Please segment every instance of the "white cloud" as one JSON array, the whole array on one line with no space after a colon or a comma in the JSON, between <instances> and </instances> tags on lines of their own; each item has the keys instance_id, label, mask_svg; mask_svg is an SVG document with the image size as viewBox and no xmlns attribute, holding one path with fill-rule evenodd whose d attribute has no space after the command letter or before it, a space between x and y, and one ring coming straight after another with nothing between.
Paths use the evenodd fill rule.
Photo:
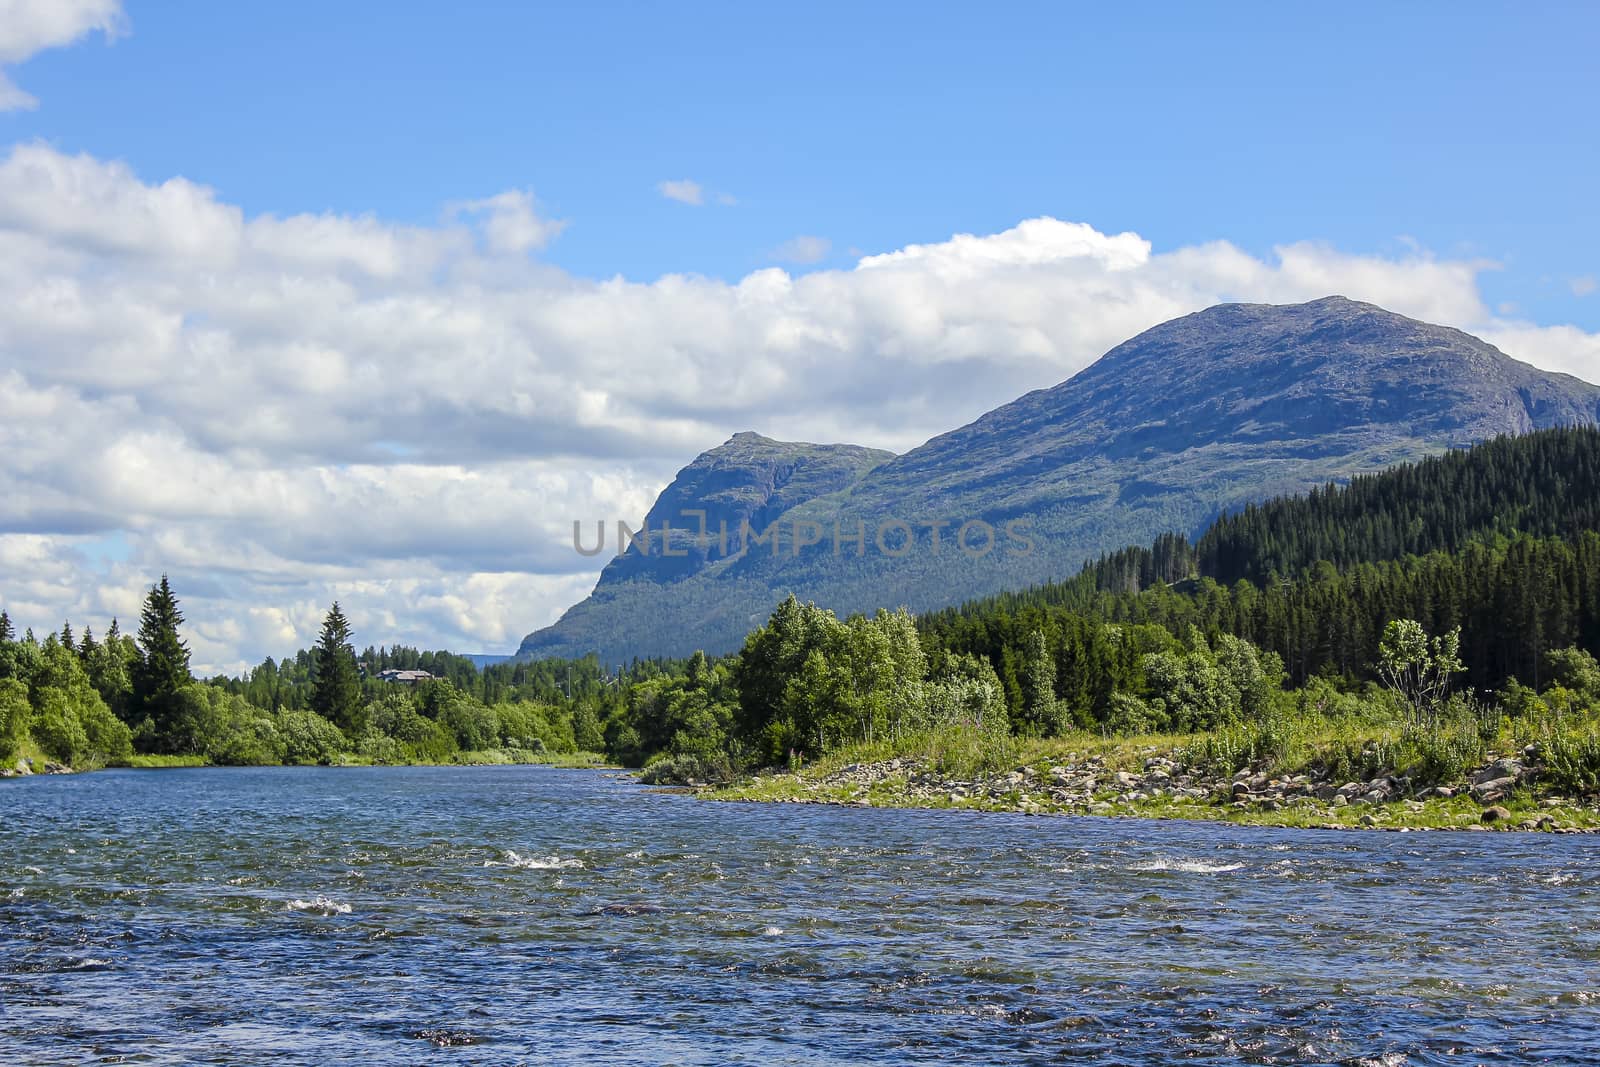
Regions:
<instances>
[{"instance_id":1,"label":"white cloud","mask_svg":"<svg viewBox=\"0 0 1600 1067\"><path fill-rule=\"evenodd\" d=\"M198 667L231 670L311 642L328 601L343 601L362 643L396 640L471 651L507 649L591 588L597 568L571 550L572 519L639 519L662 484L698 452L745 428L792 439L859 441L903 450L1033 388L1056 383L1142 328L1223 300L1294 302L1336 292L1470 330L1539 365L1600 379L1600 335L1507 319L1486 308L1477 281L1488 264L1408 252L1400 258L1356 255L1316 244L1286 244L1264 259L1222 242L1158 252L1139 234L1101 234L1085 224L1034 218L996 235L964 235L862 258L853 269L759 270L733 282L676 274L649 281L579 279L528 257L559 231L524 190L455 205L435 227L340 215L249 216L212 189L179 179L146 182L123 165L26 144L0 160L0 505L0 601L22 626L131 624L147 583L168 571L185 603Z\"/></svg>"},{"instance_id":2,"label":"white cloud","mask_svg":"<svg viewBox=\"0 0 1600 1067\"><path fill-rule=\"evenodd\" d=\"M484 199L459 203L453 206L450 215L457 216L478 217L490 249L494 252L520 254L541 249L564 230L567 222L543 218L539 213L531 190L512 190Z\"/></svg>"},{"instance_id":3,"label":"white cloud","mask_svg":"<svg viewBox=\"0 0 1600 1067\"><path fill-rule=\"evenodd\" d=\"M96 30L111 39L123 31L124 21L120 0L0 0L0 112L31 109L37 106L37 100L12 82L3 68L21 63L43 50L69 45Z\"/></svg>"},{"instance_id":4,"label":"white cloud","mask_svg":"<svg viewBox=\"0 0 1600 1067\"><path fill-rule=\"evenodd\" d=\"M1572 279L1570 283L1571 290L1575 296L1582 297L1588 296L1600 289L1600 280L1590 274Z\"/></svg>"},{"instance_id":5,"label":"white cloud","mask_svg":"<svg viewBox=\"0 0 1600 1067\"><path fill-rule=\"evenodd\" d=\"M704 205L704 191L700 183L687 179L667 180L658 183L657 188L661 195L667 199L694 206Z\"/></svg>"},{"instance_id":6,"label":"white cloud","mask_svg":"<svg viewBox=\"0 0 1600 1067\"><path fill-rule=\"evenodd\" d=\"M774 250L774 257L781 261L803 265L816 263L825 258L831 249L831 241L825 237L801 235L787 241Z\"/></svg>"}]
</instances>

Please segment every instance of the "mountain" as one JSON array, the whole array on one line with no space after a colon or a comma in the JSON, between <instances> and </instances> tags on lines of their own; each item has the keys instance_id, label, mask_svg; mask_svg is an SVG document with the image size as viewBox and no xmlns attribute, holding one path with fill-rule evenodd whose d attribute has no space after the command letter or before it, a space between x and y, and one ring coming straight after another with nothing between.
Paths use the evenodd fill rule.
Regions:
<instances>
[{"instance_id":1,"label":"mountain","mask_svg":"<svg viewBox=\"0 0 1600 1067\"><path fill-rule=\"evenodd\" d=\"M684 579L727 556L742 523L761 531L791 509L854 484L874 468L893 458L891 452L852 445L818 445L777 441L745 431L700 456L676 475L645 516L643 527L656 532L670 527L671 544L652 544L649 551L635 551L614 557L601 573L601 586L636 580L672 582ZM731 532L726 543L719 533L725 528Z\"/></svg>"},{"instance_id":2,"label":"mountain","mask_svg":"<svg viewBox=\"0 0 1600 1067\"><path fill-rule=\"evenodd\" d=\"M1290 494L1507 433L1600 421L1600 389L1573 377L1540 371L1461 331L1416 321L1372 305L1331 297L1301 305L1221 305L1159 325L1118 346L1063 384L1032 392L897 458L844 446L788 445L742 434L684 469L651 510L658 522L691 506L730 516L738 509L717 497L726 484L764 485L763 464L782 456L828 456L838 464L797 492L745 512L752 533L775 513L778 536L760 543L734 535L728 545L669 560L634 551L609 566L591 596L524 641L519 656L573 656L597 650L605 663L640 656L728 651L789 592L842 612L905 604L916 612L1071 575L1088 559L1173 531L1195 534L1220 514L1266 498ZM838 457L861 453L860 474L851 479ZM965 525L970 536L962 550L954 535Z\"/></svg>"}]
</instances>

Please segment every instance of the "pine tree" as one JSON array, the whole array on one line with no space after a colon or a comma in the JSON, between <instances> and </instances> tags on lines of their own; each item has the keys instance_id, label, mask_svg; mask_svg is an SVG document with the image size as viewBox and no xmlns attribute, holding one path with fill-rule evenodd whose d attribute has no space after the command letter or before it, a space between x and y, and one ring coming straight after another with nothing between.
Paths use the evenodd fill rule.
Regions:
<instances>
[{"instance_id":1,"label":"pine tree","mask_svg":"<svg viewBox=\"0 0 1600 1067\"><path fill-rule=\"evenodd\" d=\"M141 742L168 752L185 743L179 724L183 714L182 690L190 684L189 651L177 631L184 619L167 578L164 574L158 585L151 588L142 611L137 643L140 654L134 673L133 706L135 717L149 720L149 736Z\"/></svg>"},{"instance_id":2,"label":"pine tree","mask_svg":"<svg viewBox=\"0 0 1600 1067\"><path fill-rule=\"evenodd\" d=\"M13 640L15 635L13 625L6 611L0 610L0 642L8 642Z\"/></svg>"},{"instance_id":3,"label":"pine tree","mask_svg":"<svg viewBox=\"0 0 1600 1067\"><path fill-rule=\"evenodd\" d=\"M314 671L311 708L338 726L352 739L365 732L366 723L361 698L361 686L352 645L350 625L336 600L325 618L318 644L314 654Z\"/></svg>"},{"instance_id":4,"label":"pine tree","mask_svg":"<svg viewBox=\"0 0 1600 1067\"><path fill-rule=\"evenodd\" d=\"M60 633L60 641L63 647L69 651L76 652L76 645L69 619L63 623Z\"/></svg>"}]
</instances>

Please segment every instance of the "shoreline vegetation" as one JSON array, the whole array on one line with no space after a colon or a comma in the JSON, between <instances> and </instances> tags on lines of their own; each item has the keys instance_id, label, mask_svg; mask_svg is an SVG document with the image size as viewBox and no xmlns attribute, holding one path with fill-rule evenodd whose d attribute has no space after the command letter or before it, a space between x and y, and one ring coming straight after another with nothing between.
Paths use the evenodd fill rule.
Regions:
<instances>
[{"instance_id":1,"label":"shoreline vegetation","mask_svg":"<svg viewBox=\"0 0 1600 1067\"><path fill-rule=\"evenodd\" d=\"M1477 765L1433 776L1440 784L1429 784L1425 768L1379 767L1402 741L1392 734L1363 739L1332 730L1299 739L1291 754L1258 760L1230 773L1212 755L1236 739L1216 735L1105 737L1088 734L996 745L949 733L923 736L897 746L853 746L797 770L768 770L725 783L689 782L688 787L707 800L1016 813L1031 815L1204 820L1265 827L1395 831L1448 830L1518 830L1569 833L1600 832L1600 805L1594 797L1564 796L1544 751L1532 744L1502 756L1491 749Z\"/></svg>"},{"instance_id":2,"label":"shoreline vegetation","mask_svg":"<svg viewBox=\"0 0 1600 1067\"><path fill-rule=\"evenodd\" d=\"M39 754L20 756L14 765L0 767L0 777L87 773L111 769L153 770L199 768L318 766L336 769L361 767L542 766L565 769L622 770L620 765L610 761L603 753L589 752L560 753L538 752L526 749L492 749L477 751L459 751L442 760L433 761L420 759L391 762L378 761L352 753L341 753L325 761L298 763L268 763L238 764L218 763L201 754L188 755L135 754L81 767L66 766Z\"/></svg>"}]
</instances>

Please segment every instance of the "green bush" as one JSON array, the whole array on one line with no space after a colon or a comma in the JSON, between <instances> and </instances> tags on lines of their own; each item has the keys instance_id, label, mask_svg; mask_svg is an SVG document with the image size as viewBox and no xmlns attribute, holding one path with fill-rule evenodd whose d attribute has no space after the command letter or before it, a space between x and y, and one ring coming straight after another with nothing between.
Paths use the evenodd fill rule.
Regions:
<instances>
[{"instance_id":1,"label":"green bush","mask_svg":"<svg viewBox=\"0 0 1600 1067\"><path fill-rule=\"evenodd\" d=\"M492 709L497 721L497 732L505 745L533 750L565 753L576 751L577 747L571 721L557 709L529 702L496 704Z\"/></svg>"},{"instance_id":2,"label":"green bush","mask_svg":"<svg viewBox=\"0 0 1600 1067\"><path fill-rule=\"evenodd\" d=\"M277 728L283 744L283 762L293 764L329 764L344 748L346 741L344 734L336 725L314 712L283 710L277 714Z\"/></svg>"},{"instance_id":3,"label":"green bush","mask_svg":"<svg viewBox=\"0 0 1600 1067\"><path fill-rule=\"evenodd\" d=\"M0 758L8 768L15 759L23 743L29 737L29 725L33 715L26 686L15 678L0 679Z\"/></svg>"},{"instance_id":4,"label":"green bush","mask_svg":"<svg viewBox=\"0 0 1600 1067\"><path fill-rule=\"evenodd\" d=\"M1556 794L1572 797L1600 795L1600 734L1591 726L1578 730L1561 730L1552 732L1544 743L1546 758L1542 778Z\"/></svg>"},{"instance_id":5,"label":"green bush","mask_svg":"<svg viewBox=\"0 0 1600 1067\"><path fill-rule=\"evenodd\" d=\"M101 764L114 760L124 759L132 754L132 744L131 733L127 726L114 715L97 694L91 692L78 709L78 717L87 738L87 756L93 761Z\"/></svg>"},{"instance_id":6,"label":"green bush","mask_svg":"<svg viewBox=\"0 0 1600 1067\"><path fill-rule=\"evenodd\" d=\"M640 774L639 779L644 784L659 785L721 784L733 780L735 773L728 757L721 755L705 759L694 755L673 756L664 756L651 760Z\"/></svg>"},{"instance_id":7,"label":"green bush","mask_svg":"<svg viewBox=\"0 0 1600 1067\"><path fill-rule=\"evenodd\" d=\"M460 749L471 751L492 749L499 744L499 720L492 710L470 699L459 699L451 702L441 710L439 723L451 731Z\"/></svg>"},{"instance_id":8,"label":"green bush","mask_svg":"<svg viewBox=\"0 0 1600 1067\"><path fill-rule=\"evenodd\" d=\"M30 731L34 740L48 757L73 766L88 754L89 738L65 691L52 687L45 687L36 694L40 706L35 714Z\"/></svg>"},{"instance_id":9,"label":"green bush","mask_svg":"<svg viewBox=\"0 0 1600 1067\"><path fill-rule=\"evenodd\" d=\"M1461 781L1469 771L1479 766L1485 758L1485 744L1477 723L1470 719L1459 719L1432 729L1410 729L1402 736L1399 769L1413 780L1416 786L1444 785Z\"/></svg>"},{"instance_id":10,"label":"green bush","mask_svg":"<svg viewBox=\"0 0 1600 1067\"><path fill-rule=\"evenodd\" d=\"M1316 761L1323 775L1334 781L1367 781L1395 770L1397 755L1396 742L1386 738L1339 739L1326 746Z\"/></svg>"},{"instance_id":11,"label":"green bush","mask_svg":"<svg viewBox=\"0 0 1600 1067\"><path fill-rule=\"evenodd\" d=\"M360 737L356 745L356 753L376 764L402 764L410 761L411 755L406 745L396 738L369 727L368 731Z\"/></svg>"}]
</instances>

